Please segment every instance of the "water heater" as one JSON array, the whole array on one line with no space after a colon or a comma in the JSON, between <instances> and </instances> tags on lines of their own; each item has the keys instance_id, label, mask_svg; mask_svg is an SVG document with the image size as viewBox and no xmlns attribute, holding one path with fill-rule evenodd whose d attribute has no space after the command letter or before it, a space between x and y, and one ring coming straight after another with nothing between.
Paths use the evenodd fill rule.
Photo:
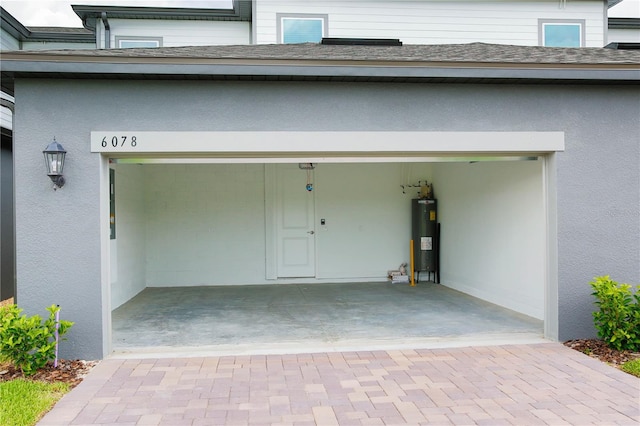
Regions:
<instances>
[{"instance_id":1,"label":"water heater","mask_svg":"<svg viewBox=\"0 0 640 426\"><path fill-rule=\"evenodd\" d=\"M412 200L412 235L415 264L414 266L419 280L420 272L434 273L434 282L440 280L435 278L438 268L438 254L439 248L437 218L437 200L433 199L422 198Z\"/></svg>"}]
</instances>

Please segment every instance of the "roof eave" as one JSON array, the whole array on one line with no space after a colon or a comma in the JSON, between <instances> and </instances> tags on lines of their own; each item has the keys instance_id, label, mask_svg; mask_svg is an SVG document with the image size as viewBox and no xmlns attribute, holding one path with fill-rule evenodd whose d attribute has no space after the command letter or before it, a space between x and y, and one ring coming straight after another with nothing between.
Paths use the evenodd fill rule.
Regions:
<instances>
[{"instance_id":1,"label":"roof eave","mask_svg":"<svg viewBox=\"0 0 640 426\"><path fill-rule=\"evenodd\" d=\"M640 29L640 18L608 18L608 28L611 29L636 29L636 30Z\"/></svg>"},{"instance_id":2,"label":"roof eave","mask_svg":"<svg viewBox=\"0 0 640 426\"><path fill-rule=\"evenodd\" d=\"M233 0L233 8L229 9L182 8L152 7L124 6L72 5L72 9L81 19L85 28L92 30L96 29L96 22L105 12L109 18L124 19L184 19L207 20L226 20L251 21L251 8L244 7L247 0Z\"/></svg>"},{"instance_id":3,"label":"roof eave","mask_svg":"<svg viewBox=\"0 0 640 426\"><path fill-rule=\"evenodd\" d=\"M50 78L54 76L64 78L149 79L147 78L176 79L195 77L220 78L238 77L276 79L367 79L372 82L393 79L429 80L440 79L450 80L481 81L514 80L549 81L618 83L625 82L640 82L640 70L636 64L579 64L575 65L486 63L447 63L441 62L401 63L365 62L358 64L351 62L344 63L328 61L312 63L308 61L223 60L156 62L79 62L26 61L6 58L2 62L3 79L24 78Z\"/></svg>"},{"instance_id":4,"label":"roof eave","mask_svg":"<svg viewBox=\"0 0 640 426\"><path fill-rule=\"evenodd\" d=\"M37 32L33 31L25 41L60 42L88 43L95 43L95 35L91 33L86 34L70 33L46 32Z\"/></svg>"},{"instance_id":5,"label":"roof eave","mask_svg":"<svg viewBox=\"0 0 640 426\"><path fill-rule=\"evenodd\" d=\"M10 35L18 40L22 40L30 35L30 31L7 11L2 7L0 7L1 23L1 28L8 32Z\"/></svg>"},{"instance_id":6,"label":"roof eave","mask_svg":"<svg viewBox=\"0 0 640 426\"><path fill-rule=\"evenodd\" d=\"M14 38L22 42L28 42L32 41L39 42L64 42L87 43L95 43L95 35L91 33L84 34L80 33L68 33L48 31L40 31L36 29L30 29L21 24L18 20L5 10L4 8L0 7L0 11L2 16L1 21L1 25L2 29L8 32Z\"/></svg>"},{"instance_id":7,"label":"roof eave","mask_svg":"<svg viewBox=\"0 0 640 426\"><path fill-rule=\"evenodd\" d=\"M622 2L624 0L607 0L607 6L609 9L618 4Z\"/></svg>"}]
</instances>

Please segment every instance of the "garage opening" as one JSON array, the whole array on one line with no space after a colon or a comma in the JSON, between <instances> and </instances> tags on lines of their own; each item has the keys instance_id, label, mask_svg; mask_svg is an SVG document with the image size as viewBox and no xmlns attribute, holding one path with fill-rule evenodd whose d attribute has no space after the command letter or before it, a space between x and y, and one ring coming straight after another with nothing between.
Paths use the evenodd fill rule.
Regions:
<instances>
[{"instance_id":1,"label":"garage opening","mask_svg":"<svg viewBox=\"0 0 640 426\"><path fill-rule=\"evenodd\" d=\"M469 156L427 161L356 161L304 158L315 164L313 169L301 167L299 162L245 162L120 159L113 161L113 237L110 241L110 286L112 317L112 347L117 353L158 348L177 350L210 349L237 351L305 351L317 346L327 350L327 345L340 349L391 344L453 342L468 339L535 339L543 336L547 274L547 210L543 157L474 157ZM416 287L388 282L387 272L410 260L411 200L418 197L420 182L432 182L438 205L438 221L441 225L440 284L422 280ZM291 237L283 225L287 221L297 224L302 234ZM290 237L294 243L288 246L283 240Z\"/></svg>"}]
</instances>

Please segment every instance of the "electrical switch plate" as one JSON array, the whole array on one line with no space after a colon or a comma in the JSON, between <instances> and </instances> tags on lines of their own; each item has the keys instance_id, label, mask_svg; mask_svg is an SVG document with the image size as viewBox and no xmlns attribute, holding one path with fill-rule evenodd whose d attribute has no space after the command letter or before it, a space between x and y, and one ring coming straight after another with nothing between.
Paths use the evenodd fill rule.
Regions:
<instances>
[{"instance_id":1,"label":"electrical switch plate","mask_svg":"<svg viewBox=\"0 0 640 426\"><path fill-rule=\"evenodd\" d=\"M326 221L325 219L321 219L320 222L320 223L322 226L326 225Z\"/></svg>"}]
</instances>

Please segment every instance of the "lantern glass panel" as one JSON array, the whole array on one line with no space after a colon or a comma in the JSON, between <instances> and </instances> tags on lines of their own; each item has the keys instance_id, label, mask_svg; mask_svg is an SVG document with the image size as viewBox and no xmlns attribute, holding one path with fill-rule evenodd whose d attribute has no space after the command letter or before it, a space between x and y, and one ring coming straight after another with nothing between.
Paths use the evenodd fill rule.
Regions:
<instances>
[{"instance_id":1,"label":"lantern glass panel","mask_svg":"<svg viewBox=\"0 0 640 426\"><path fill-rule=\"evenodd\" d=\"M60 152L45 152L44 157L45 155L45 161L49 176L50 175L61 175L63 171L64 165L64 157L65 159L64 153Z\"/></svg>"}]
</instances>

